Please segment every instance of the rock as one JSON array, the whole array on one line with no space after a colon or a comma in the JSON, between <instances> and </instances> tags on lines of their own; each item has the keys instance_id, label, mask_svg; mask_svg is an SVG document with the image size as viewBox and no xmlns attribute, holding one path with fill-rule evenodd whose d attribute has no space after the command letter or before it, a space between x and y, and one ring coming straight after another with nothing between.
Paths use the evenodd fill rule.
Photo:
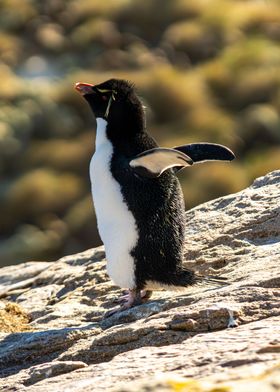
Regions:
<instances>
[{"instance_id":1,"label":"rock","mask_svg":"<svg viewBox=\"0 0 280 392\"><path fill-rule=\"evenodd\" d=\"M30 262L28 263L22 263L19 269L18 265L11 266L9 267L5 267L1 268L0 285L0 298L7 296L7 294L13 292L11 291L22 289L30 286L36 281L36 276L40 273L45 269L49 267L49 263L40 262Z\"/></svg>"},{"instance_id":2,"label":"rock","mask_svg":"<svg viewBox=\"0 0 280 392\"><path fill-rule=\"evenodd\" d=\"M0 334L0 390L19 392L71 391L75 392L100 391L155 391L182 390L209 391L215 387L222 391L275 391L279 388L280 304L280 273L279 266L280 242L280 171L276 171L256 180L252 186L236 194L217 199L192 209L185 214L188 222L185 246L186 264L201 274L225 276L228 280L228 285L202 284L186 289L184 293L161 291L155 292L149 302L106 319L102 316L114 306L112 301L122 293L107 277L105 267L105 255L103 247L96 248L49 263L30 263L2 268L0 272L0 292L2 296L2 308L16 306L32 320L23 332L19 323L11 324L10 332L3 330Z\"/></svg>"},{"instance_id":3,"label":"rock","mask_svg":"<svg viewBox=\"0 0 280 392\"><path fill-rule=\"evenodd\" d=\"M87 365L80 361L55 361L31 367L28 373L28 378L24 382L25 385L31 385L36 383L46 378L56 376L60 374L64 374L72 371L77 369L87 367Z\"/></svg>"}]
</instances>

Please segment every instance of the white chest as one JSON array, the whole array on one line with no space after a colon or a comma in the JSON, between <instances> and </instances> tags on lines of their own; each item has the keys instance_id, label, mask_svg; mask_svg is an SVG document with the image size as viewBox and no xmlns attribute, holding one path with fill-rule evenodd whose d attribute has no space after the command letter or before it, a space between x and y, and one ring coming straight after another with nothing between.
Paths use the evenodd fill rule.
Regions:
<instances>
[{"instance_id":1,"label":"white chest","mask_svg":"<svg viewBox=\"0 0 280 392\"><path fill-rule=\"evenodd\" d=\"M110 169L110 165L113 152L113 148L111 143L106 136L106 128L107 122L103 119L97 118L96 150L92 158L90 165L90 176L92 189L92 193L97 219L97 223L100 236L105 246L107 262L107 270L109 275L114 282L121 287L126 288L135 288L134 261L130 253L136 244L138 239L138 233L134 217L127 205L124 201L119 183L113 177Z\"/></svg>"}]
</instances>

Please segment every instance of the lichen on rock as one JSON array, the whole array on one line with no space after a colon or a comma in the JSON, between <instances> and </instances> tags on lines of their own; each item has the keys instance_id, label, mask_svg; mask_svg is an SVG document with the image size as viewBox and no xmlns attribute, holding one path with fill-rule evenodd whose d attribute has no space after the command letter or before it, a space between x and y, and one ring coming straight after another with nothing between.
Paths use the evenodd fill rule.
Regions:
<instances>
[{"instance_id":1,"label":"lichen on rock","mask_svg":"<svg viewBox=\"0 0 280 392\"><path fill-rule=\"evenodd\" d=\"M21 308L18 304L10 302L5 304L0 303L0 332L12 333L17 332L25 331L31 328L27 324L31 321L30 317L25 310Z\"/></svg>"}]
</instances>

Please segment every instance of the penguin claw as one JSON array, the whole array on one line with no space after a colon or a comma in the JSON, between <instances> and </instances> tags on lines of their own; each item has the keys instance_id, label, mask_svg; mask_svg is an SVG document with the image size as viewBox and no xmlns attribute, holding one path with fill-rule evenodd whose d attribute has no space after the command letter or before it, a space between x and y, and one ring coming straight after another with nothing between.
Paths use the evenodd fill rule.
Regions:
<instances>
[{"instance_id":1,"label":"penguin claw","mask_svg":"<svg viewBox=\"0 0 280 392\"><path fill-rule=\"evenodd\" d=\"M121 310L120 309L119 307L117 308L115 308L109 311L104 314L103 319L104 319L108 318L117 313Z\"/></svg>"},{"instance_id":2,"label":"penguin claw","mask_svg":"<svg viewBox=\"0 0 280 392\"><path fill-rule=\"evenodd\" d=\"M118 307L116 308L115 308L111 310L110 310L104 314L103 319L103 320L112 316L120 311L120 308Z\"/></svg>"},{"instance_id":3,"label":"penguin claw","mask_svg":"<svg viewBox=\"0 0 280 392\"><path fill-rule=\"evenodd\" d=\"M109 311L105 313L106 314L102 317L105 319L110 317L118 313L120 313L124 311L139 305L142 303L132 303L132 304L127 301L128 302L124 302L120 307L116 307Z\"/></svg>"},{"instance_id":4,"label":"penguin claw","mask_svg":"<svg viewBox=\"0 0 280 392\"><path fill-rule=\"evenodd\" d=\"M119 313L141 304L147 301L150 297L152 293L152 291L146 290L141 290L131 289L127 291L126 290L124 295L113 301L120 303L121 306L113 309L112 310L105 313L104 318L108 318L117 313Z\"/></svg>"},{"instance_id":5,"label":"penguin claw","mask_svg":"<svg viewBox=\"0 0 280 392\"><path fill-rule=\"evenodd\" d=\"M121 304L126 304L124 303L129 302L130 298L130 294L128 293L129 294L125 294L118 298L117 301L117 302Z\"/></svg>"}]
</instances>

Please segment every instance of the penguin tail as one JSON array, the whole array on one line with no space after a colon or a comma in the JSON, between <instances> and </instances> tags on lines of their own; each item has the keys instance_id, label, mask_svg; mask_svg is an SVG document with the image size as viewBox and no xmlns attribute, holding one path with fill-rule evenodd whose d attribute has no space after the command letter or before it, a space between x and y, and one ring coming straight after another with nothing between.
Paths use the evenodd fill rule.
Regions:
<instances>
[{"instance_id":1,"label":"penguin tail","mask_svg":"<svg viewBox=\"0 0 280 392\"><path fill-rule=\"evenodd\" d=\"M184 282L184 286L194 285L199 284L199 285L208 284L217 284L223 286L228 285L230 284L227 279L227 278L221 276L213 275L202 275L198 274L195 272L186 268L187 267L182 267L182 268L178 274L179 280L181 284Z\"/></svg>"},{"instance_id":2,"label":"penguin tail","mask_svg":"<svg viewBox=\"0 0 280 392\"><path fill-rule=\"evenodd\" d=\"M212 284L214 283L223 286L229 285L230 284L227 279L228 278L220 276L212 275L204 275L206 276L195 274L196 278L196 283L201 284Z\"/></svg>"},{"instance_id":3,"label":"penguin tail","mask_svg":"<svg viewBox=\"0 0 280 392\"><path fill-rule=\"evenodd\" d=\"M218 276L214 275L201 275L196 273L192 270L186 268L182 266L182 267L176 270L175 273L168 274L168 280L160 282L169 286L186 287L198 285L211 285L215 284L221 286L225 286L230 284L225 277Z\"/></svg>"}]
</instances>

